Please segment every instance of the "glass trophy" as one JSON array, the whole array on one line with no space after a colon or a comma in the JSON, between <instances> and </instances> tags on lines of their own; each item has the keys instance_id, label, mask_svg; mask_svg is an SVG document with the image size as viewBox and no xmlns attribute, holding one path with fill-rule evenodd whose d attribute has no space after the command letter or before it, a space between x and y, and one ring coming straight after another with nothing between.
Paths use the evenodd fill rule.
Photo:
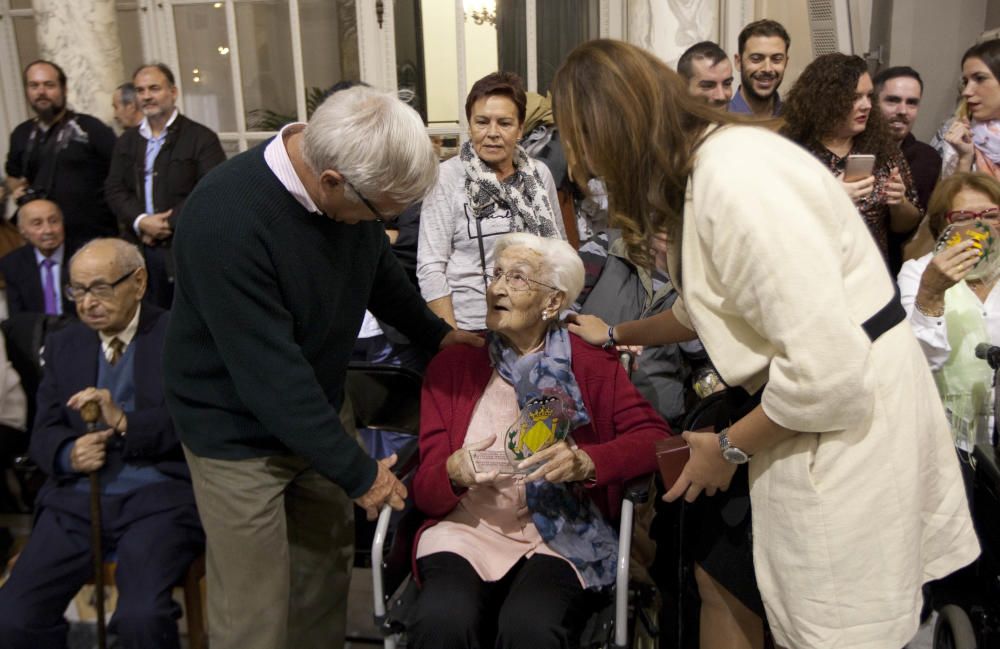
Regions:
<instances>
[{"instance_id":1,"label":"glass trophy","mask_svg":"<svg viewBox=\"0 0 1000 649\"><path fill-rule=\"evenodd\" d=\"M521 413L503 436L503 450L491 449L483 451L472 451L472 463L477 472L498 471L502 473L513 473L528 474L539 467L533 466L522 469L517 468L518 463L551 446L568 435L570 418L561 399L555 396L544 396L530 401L521 409Z\"/></svg>"},{"instance_id":2,"label":"glass trophy","mask_svg":"<svg viewBox=\"0 0 1000 649\"><path fill-rule=\"evenodd\" d=\"M986 223L980 220L950 224L939 237L934 250L935 255L968 239L973 240L972 247L980 251L980 258L976 265L989 259L993 246L993 238L991 229Z\"/></svg>"},{"instance_id":3,"label":"glass trophy","mask_svg":"<svg viewBox=\"0 0 1000 649\"><path fill-rule=\"evenodd\" d=\"M502 450L493 449L471 452L473 465L477 472L486 472L496 470L503 474L526 474L536 470L537 465L522 469L517 468L518 463L564 439L569 435L570 419L562 400L556 396L544 396L529 401L521 410L519 417L508 429L504 436Z\"/></svg>"}]
</instances>

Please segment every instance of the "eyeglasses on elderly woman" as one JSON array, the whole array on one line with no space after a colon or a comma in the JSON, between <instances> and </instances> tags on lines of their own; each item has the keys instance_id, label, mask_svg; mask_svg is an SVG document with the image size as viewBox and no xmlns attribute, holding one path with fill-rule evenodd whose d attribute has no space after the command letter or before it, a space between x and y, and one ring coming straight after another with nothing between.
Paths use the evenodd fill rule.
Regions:
<instances>
[{"instance_id":1,"label":"eyeglasses on elderly woman","mask_svg":"<svg viewBox=\"0 0 1000 649\"><path fill-rule=\"evenodd\" d=\"M977 210L965 210L967 209L949 211L945 213L945 218L948 224L963 223L975 220L1000 221L1000 208L995 206Z\"/></svg>"},{"instance_id":2,"label":"eyeglasses on elderly woman","mask_svg":"<svg viewBox=\"0 0 1000 649\"><path fill-rule=\"evenodd\" d=\"M505 279L508 288L513 291L524 291L531 290L531 284L536 284L552 290L560 290L555 287L530 278L520 271L504 271L499 268L488 269L484 274L487 283L491 284L498 281L502 278Z\"/></svg>"}]
</instances>

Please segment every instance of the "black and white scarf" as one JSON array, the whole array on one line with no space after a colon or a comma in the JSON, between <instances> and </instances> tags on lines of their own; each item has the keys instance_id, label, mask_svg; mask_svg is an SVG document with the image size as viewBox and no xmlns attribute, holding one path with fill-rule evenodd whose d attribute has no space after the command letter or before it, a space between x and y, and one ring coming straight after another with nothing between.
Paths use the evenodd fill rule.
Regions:
<instances>
[{"instance_id":1,"label":"black and white scarf","mask_svg":"<svg viewBox=\"0 0 1000 649\"><path fill-rule=\"evenodd\" d=\"M461 148L460 158L465 166L465 189L469 205L477 215L491 203L507 209L518 231L524 231L543 237L560 237L554 210L548 197L546 189L534 163L520 145L516 147L514 155L515 175L502 183L496 177L496 172L480 159L469 140Z\"/></svg>"}]
</instances>

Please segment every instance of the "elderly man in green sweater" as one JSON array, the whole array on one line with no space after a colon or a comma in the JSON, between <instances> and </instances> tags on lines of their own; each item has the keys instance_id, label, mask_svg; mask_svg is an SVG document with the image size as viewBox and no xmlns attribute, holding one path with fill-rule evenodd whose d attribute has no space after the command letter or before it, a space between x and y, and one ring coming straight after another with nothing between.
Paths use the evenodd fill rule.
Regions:
<instances>
[{"instance_id":1,"label":"elderly man in green sweater","mask_svg":"<svg viewBox=\"0 0 1000 649\"><path fill-rule=\"evenodd\" d=\"M372 515L385 503L400 509L407 491L388 470L395 458L376 463L345 431L338 416L346 367L366 308L425 347L436 348L459 342L482 345L480 337L454 330L429 311L392 254L381 222L422 197L435 181L438 163L418 115L392 95L363 86L335 93L317 109L308 124L287 125L277 137L220 165L202 180L188 199L175 230L176 279L175 300L164 354L168 404L185 447L208 546L208 612L212 649L304 649L342 646L353 539L351 499Z\"/></svg>"}]
</instances>

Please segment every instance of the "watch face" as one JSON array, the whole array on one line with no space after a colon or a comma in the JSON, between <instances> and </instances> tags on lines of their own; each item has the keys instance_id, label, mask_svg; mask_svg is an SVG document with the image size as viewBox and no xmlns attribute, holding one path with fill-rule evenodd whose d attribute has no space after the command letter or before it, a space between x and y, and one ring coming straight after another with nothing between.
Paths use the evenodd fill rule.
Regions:
<instances>
[{"instance_id":1,"label":"watch face","mask_svg":"<svg viewBox=\"0 0 1000 649\"><path fill-rule=\"evenodd\" d=\"M749 456L743 451L737 448L731 446L723 450L722 454L724 459L728 462L735 464L744 464L749 460Z\"/></svg>"}]
</instances>

